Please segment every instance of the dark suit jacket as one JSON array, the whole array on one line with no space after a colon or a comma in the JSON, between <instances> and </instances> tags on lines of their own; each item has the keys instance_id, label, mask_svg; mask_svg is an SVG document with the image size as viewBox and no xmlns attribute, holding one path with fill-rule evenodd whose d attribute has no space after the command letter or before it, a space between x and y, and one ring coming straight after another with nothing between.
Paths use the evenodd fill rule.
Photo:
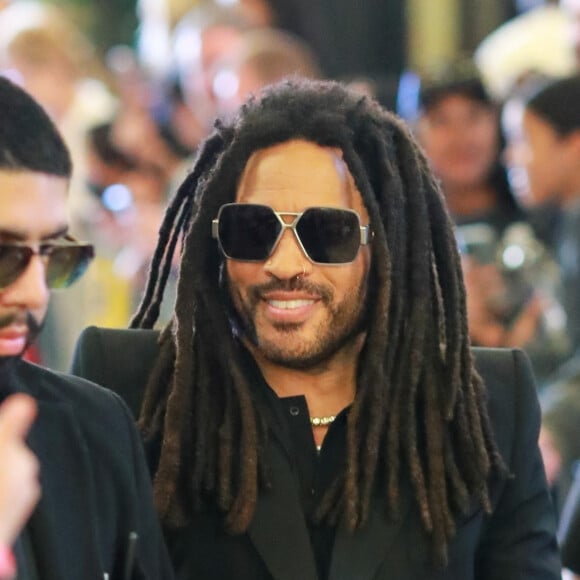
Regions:
<instances>
[{"instance_id":1,"label":"dark suit jacket","mask_svg":"<svg viewBox=\"0 0 580 580\"><path fill-rule=\"evenodd\" d=\"M40 580L124 580L130 532L137 532L136 557L131 579L168 580L173 577L170 563L153 505L150 482L142 447L130 412L118 396L108 390L78 378L55 373L20 360L8 375L10 390L27 393L36 399L39 412L29 435L28 444L40 460L42 496L27 526L28 532L34 552Z\"/></svg>"},{"instance_id":2,"label":"dark suit jacket","mask_svg":"<svg viewBox=\"0 0 580 580\"><path fill-rule=\"evenodd\" d=\"M573 483L562 510L558 533L561 545L563 565L570 570L576 575L580 575L580 469L577 469Z\"/></svg>"},{"instance_id":3,"label":"dark suit jacket","mask_svg":"<svg viewBox=\"0 0 580 580\"><path fill-rule=\"evenodd\" d=\"M488 517L477 507L459 519L456 538L451 542L449 566L441 571L431 567L429 539L423 531L409 484L402 486L401 518L395 523L384 517L381 498L377 497L368 525L354 533L337 530L329 580L451 580L557 580L560 576L560 563L554 534L555 524L538 448L539 410L528 362L520 351L475 349L477 364L489 390L489 409L498 446L513 476L507 480L493 482L491 488L493 513ZM211 510L200 514L189 528L165 533L179 579L214 580L237 579L316 580L316 568L295 482L295 474L283 446L273 437L269 452L274 489L261 495L248 534L230 537L223 532L218 514ZM120 392L136 409L156 352L156 331L110 331L90 328L83 333L77 347L73 371Z\"/></svg>"}]
</instances>

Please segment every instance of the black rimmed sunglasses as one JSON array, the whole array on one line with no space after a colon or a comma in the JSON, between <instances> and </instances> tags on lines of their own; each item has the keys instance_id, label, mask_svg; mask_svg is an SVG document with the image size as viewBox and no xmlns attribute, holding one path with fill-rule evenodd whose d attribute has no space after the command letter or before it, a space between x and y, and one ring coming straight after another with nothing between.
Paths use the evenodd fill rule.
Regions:
<instances>
[{"instance_id":1,"label":"black rimmed sunglasses","mask_svg":"<svg viewBox=\"0 0 580 580\"><path fill-rule=\"evenodd\" d=\"M311 207L300 213L290 212L277 212L267 205L230 203L221 206L217 218L212 221L212 236L217 239L224 255L228 258L241 261L257 262L266 260L274 251L286 229L292 230L298 243L311 262L324 265L345 264L354 261L361 245L368 244L372 236L369 224L362 227L358 213L353 210L327 207ZM284 217L292 218L292 222L284 222Z\"/></svg>"},{"instance_id":2,"label":"black rimmed sunglasses","mask_svg":"<svg viewBox=\"0 0 580 580\"><path fill-rule=\"evenodd\" d=\"M88 243L81 242L70 236L66 236L62 239L41 243L35 248L25 243L20 242L0 243L0 289L4 289L14 283L25 271L34 255L39 255L46 258L46 278L47 286L52 289L66 288L76 281L84 273L94 256L94 246Z\"/></svg>"}]
</instances>

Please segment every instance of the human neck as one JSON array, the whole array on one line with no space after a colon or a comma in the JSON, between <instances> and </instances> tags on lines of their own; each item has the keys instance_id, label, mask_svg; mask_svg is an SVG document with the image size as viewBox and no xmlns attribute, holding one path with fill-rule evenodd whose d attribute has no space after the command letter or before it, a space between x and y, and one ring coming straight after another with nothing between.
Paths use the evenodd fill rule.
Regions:
<instances>
[{"instance_id":1,"label":"human neck","mask_svg":"<svg viewBox=\"0 0 580 580\"><path fill-rule=\"evenodd\" d=\"M310 415L319 417L324 416L335 415L353 402L356 390L356 384L357 366L360 349L359 340L356 344L345 347L330 359L312 369L294 369L274 363L266 359L255 348L249 347L251 352L266 381L279 397L284 397L304 395L307 401Z\"/></svg>"}]
</instances>

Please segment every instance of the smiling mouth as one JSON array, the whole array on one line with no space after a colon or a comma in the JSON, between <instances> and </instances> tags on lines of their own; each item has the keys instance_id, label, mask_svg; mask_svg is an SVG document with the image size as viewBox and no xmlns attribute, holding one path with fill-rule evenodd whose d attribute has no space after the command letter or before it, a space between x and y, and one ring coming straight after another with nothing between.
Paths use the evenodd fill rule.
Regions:
<instances>
[{"instance_id":1,"label":"smiling mouth","mask_svg":"<svg viewBox=\"0 0 580 580\"><path fill-rule=\"evenodd\" d=\"M315 303L315 300L309 299L295 299L293 300L267 300L268 305L274 308L288 310L301 308L305 307L310 306Z\"/></svg>"}]
</instances>

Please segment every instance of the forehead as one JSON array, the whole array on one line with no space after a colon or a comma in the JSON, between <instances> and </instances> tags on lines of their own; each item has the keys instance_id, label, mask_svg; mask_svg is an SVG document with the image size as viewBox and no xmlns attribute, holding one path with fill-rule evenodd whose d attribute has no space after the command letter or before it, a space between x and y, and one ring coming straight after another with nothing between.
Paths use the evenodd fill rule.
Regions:
<instances>
[{"instance_id":1,"label":"forehead","mask_svg":"<svg viewBox=\"0 0 580 580\"><path fill-rule=\"evenodd\" d=\"M279 211L299 211L307 207L320 206L352 208L366 215L361 195L343 158L341 150L337 148L323 147L311 142L302 140L293 140L257 151L250 157L239 182L236 197L236 202L247 203L261 203L270 206Z\"/></svg>"},{"instance_id":2,"label":"forehead","mask_svg":"<svg viewBox=\"0 0 580 580\"><path fill-rule=\"evenodd\" d=\"M68 180L63 177L53 176L35 172L0 170L0 230L3 234L12 233L31 239L44 237L67 226L67 196Z\"/></svg>"},{"instance_id":3,"label":"forehead","mask_svg":"<svg viewBox=\"0 0 580 580\"><path fill-rule=\"evenodd\" d=\"M458 107L463 109L493 111L492 107L488 104L467 94L459 92L454 92L443 95L424 110L426 114L436 113L445 110L452 110Z\"/></svg>"}]
</instances>

